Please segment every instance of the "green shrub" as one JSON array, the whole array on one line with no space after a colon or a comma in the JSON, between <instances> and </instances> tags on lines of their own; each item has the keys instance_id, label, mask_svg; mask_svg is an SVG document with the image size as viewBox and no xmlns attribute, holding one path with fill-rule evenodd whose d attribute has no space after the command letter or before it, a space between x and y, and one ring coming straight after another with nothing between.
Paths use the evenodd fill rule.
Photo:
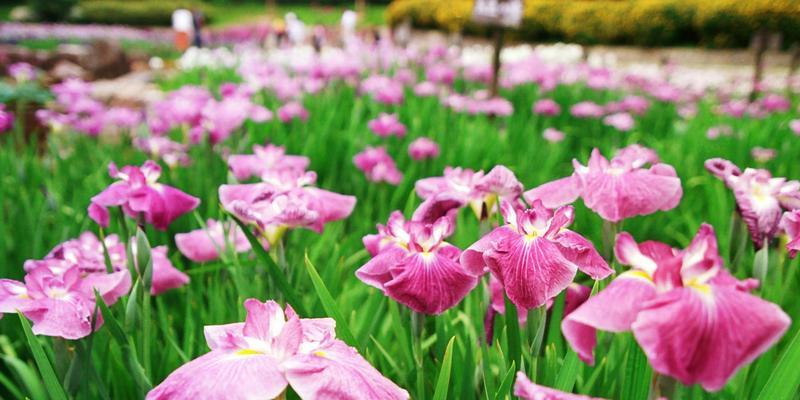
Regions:
<instances>
[{"instance_id":1,"label":"green shrub","mask_svg":"<svg viewBox=\"0 0 800 400\"><path fill-rule=\"evenodd\" d=\"M586 44L615 43L651 46L679 45L698 43L713 47L746 47L755 33L762 28L772 33L781 33L789 44L800 40L800 0L526 0L522 26L514 35L521 39L537 41L568 41ZM481 29L469 23L473 0L394 0L387 10L387 20L394 24L408 17L418 26L479 33Z\"/></svg>"},{"instance_id":2,"label":"green shrub","mask_svg":"<svg viewBox=\"0 0 800 400\"><path fill-rule=\"evenodd\" d=\"M78 0L28 0L27 5L37 20L52 22L65 20L70 14L73 7L77 4Z\"/></svg>"},{"instance_id":3,"label":"green shrub","mask_svg":"<svg viewBox=\"0 0 800 400\"><path fill-rule=\"evenodd\" d=\"M209 6L197 1L173 1L143 0L136 1L114 0L94 0L90 1L81 1L74 22L108 24L119 24L139 26L171 26L171 14L178 8L199 8L204 12L207 24L212 18L213 10Z\"/></svg>"}]
</instances>

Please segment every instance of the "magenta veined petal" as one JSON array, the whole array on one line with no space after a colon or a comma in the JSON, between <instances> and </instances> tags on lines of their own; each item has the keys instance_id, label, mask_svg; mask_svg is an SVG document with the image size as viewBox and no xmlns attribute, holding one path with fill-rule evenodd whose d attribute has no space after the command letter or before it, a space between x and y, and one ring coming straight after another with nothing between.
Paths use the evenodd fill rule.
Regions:
<instances>
[{"instance_id":1,"label":"magenta veined petal","mask_svg":"<svg viewBox=\"0 0 800 400\"><path fill-rule=\"evenodd\" d=\"M609 267L607 263L597 251L592 243L582 236L568 229L564 229L555 236L554 240L561 248L561 252L565 258L572 262L582 271L596 280L603 279L611 275L614 271Z\"/></svg>"},{"instance_id":2,"label":"magenta veined petal","mask_svg":"<svg viewBox=\"0 0 800 400\"><path fill-rule=\"evenodd\" d=\"M355 350L339 340L333 340L330 344L316 349L307 354L299 354L285 363L286 376L294 391L303 399L384 399L389 400L398 399L408 399L410 395L406 391L384 377Z\"/></svg>"},{"instance_id":3,"label":"magenta veined petal","mask_svg":"<svg viewBox=\"0 0 800 400\"><path fill-rule=\"evenodd\" d=\"M457 261L459 252L453 246L448 247L456 250L453 257L446 256L441 248L437 253L414 253L405 257L397 264L389 268L393 278L384 285L386 294L415 311L428 314L438 314L456 305L476 286L478 280L476 276L464 270Z\"/></svg>"},{"instance_id":4,"label":"magenta veined petal","mask_svg":"<svg viewBox=\"0 0 800 400\"><path fill-rule=\"evenodd\" d=\"M656 294L656 289L652 281L644 274L639 271L629 271L622 274L596 295L590 298L566 317L562 322L562 331L565 338L582 360L590 365L594 364L593 350L596 344L596 329L612 332L621 332L629 330L644 302L653 298Z\"/></svg>"},{"instance_id":5,"label":"magenta veined petal","mask_svg":"<svg viewBox=\"0 0 800 400\"><path fill-rule=\"evenodd\" d=\"M556 296L568 286L574 279L577 269L576 265L564 257L556 244L541 237L529 239L522 235L516 235L507 238L498 243L496 247L484 253L484 258L489 268L502 283L510 300L519 307L530 309L542 306L551 298Z\"/></svg>"},{"instance_id":6,"label":"magenta veined petal","mask_svg":"<svg viewBox=\"0 0 800 400\"><path fill-rule=\"evenodd\" d=\"M687 385L698 383L710 391L720 390L739 368L752 361L781 338L789 327L790 319L778 306L731 287L699 285L676 289L659 296L645 305L632 325L633 333L656 371L676 378Z\"/></svg>"},{"instance_id":7,"label":"magenta veined petal","mask_svg":"<svg viewBox=\"0 0 800 400\"><path fill-rule=\"evenodd\" d=\"M461 264L468 270L475 275L482 275L488 271L488 267L484 257L485 252L495 247L495 245L506 238L511 237L518 234L508 226L503 226L495 229L482 237L468 248L461 253L460 260Z\"/></svg>"}]
</instances>

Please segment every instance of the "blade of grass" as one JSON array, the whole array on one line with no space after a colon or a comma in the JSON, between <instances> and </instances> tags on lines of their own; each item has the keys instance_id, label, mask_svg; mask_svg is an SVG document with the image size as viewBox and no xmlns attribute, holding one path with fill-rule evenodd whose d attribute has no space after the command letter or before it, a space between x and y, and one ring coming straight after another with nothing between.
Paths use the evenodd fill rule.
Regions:
<instances>
[{"instance_id":1,"label":"blade of grass","mask_svg":"<svg viewBox=\"0 0 800 400\"><path fill-rule=\"evenodd\" d=\"M439 373L434 394L432 400L443 400L447 399L450 383L450 379L452 364L452 354L455 337L454 335L448 343L444 355L442 364Z\"/></svg>"},{"instance_id":2,"label":"blade of grass","mask_svg":"<svg viewBox=\"0 0 800 400\"><path fill-rule=\"evenodd\" d=\"M271 278L281 292L286 298L287 302L301 315L308 315L301 299L290 285L285 275L256 238L247 225L231 214L232 218L242 230L245 234L250 244L252 249L261 261L266 264L266 268Z\"/></svg>"},{"instance_id":3,"label":"blade of grass","mask_svg":"<svg viewBox=\"0 0 800 400\"><path fill-rule=\"evenodd\" d=\"M20 313L18 313L19 318L27 341L48 394L51 400L67 400L67 396L57 377L53 368L44 350L36 337L33 333L29 321Z\"/></svg>"},{"instance_id":4,"label":"blade of grass","mask_svg":"<svg viewBox=\"0 0 800 400\"><path fill-rule=\"evenodd\" d=\"M563 362L563 364L556 378L554 388L567 392L571 392L574 386L580 367L580 361L576 353L569 348Z\"/></svg>"},{"instance_id":5,"label":"blade of grass","mask_svg":"<svg viewBox=\"0 0 800 400\"><path fill-rule=\"evenodd\" d=\"M358 343L355 337L351 331L347 322L339 310L338 306L321 278L312 262L310 260L306 251L305 257L304 257L306 269L319 299L327 315L331 316L336 322L336 330L339 337L351 346L358 347Z\"/></svg>"},{"instance_id":6,"label":"blade of grass","mask_svg":"<svg viewBox=\"0 0 800 400\"><path fill-rule=\"evenodd\" d=\"M498 390L496 391L494 399L499 400L504 399L506 396L511 394L512 386L514 381L516 366L513 361L505 375Z\"/></svg>"},{"instance_id":7,"label":"blade of grass","mask_svg":"<svg viewBox=\"0 0 800 400\"><path fill-rule=\"evenodd\" d=\"M757 399L760 400L788 400L794 398L798 392L798 387L800 387L800 374L797 373L797 366L800 365L800 330L798 330L788 346L779 359L772 373L763 388Z\"/></svg>"}]
</instances>

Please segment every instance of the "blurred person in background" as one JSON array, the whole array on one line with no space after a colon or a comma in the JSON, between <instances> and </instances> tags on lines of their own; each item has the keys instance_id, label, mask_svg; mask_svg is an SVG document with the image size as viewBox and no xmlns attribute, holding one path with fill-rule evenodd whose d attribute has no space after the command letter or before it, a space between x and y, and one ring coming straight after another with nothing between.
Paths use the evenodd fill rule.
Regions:
<instances>
[{"instance_id":1,"label":"blurred person in background","mask_svg":"<svg viewBox=\"0 0 800 400\"><path fill-rule=\"evenodd\" d=\"M172 15L172 26L175 33L175 47L180 51L184 51L190 46L190 39L194 33L194 19L191 11L184 9L176 9Z\"/></svg>"},{"instance_id":2,"label":"blurred person in background","mask_svg":"<svg viewBox=\"0 0 800 400\"><path fill-rule=\"evenodd\" d=\"M194 31L193 40L193 46L198 47L198 48L203 47L202 34L202 30L204 23L205 18L204 14L200 8L195 8L192 10L193 24L193 33Z\"/></svg>"}]
</instances>

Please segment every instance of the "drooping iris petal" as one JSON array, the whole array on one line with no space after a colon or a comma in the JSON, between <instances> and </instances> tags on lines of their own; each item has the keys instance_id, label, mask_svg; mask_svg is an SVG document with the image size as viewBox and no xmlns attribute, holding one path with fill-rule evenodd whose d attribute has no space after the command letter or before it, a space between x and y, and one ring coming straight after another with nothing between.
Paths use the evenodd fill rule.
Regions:
<instances>
[{"instance_id":1,"label":"drooping iris petal","mask_svg":"<svg viewBox=\"0 0 800 400\"><path fill-rule=\"evenodd\" d=\"M514 387L514 395L524 400L599 400L599 399L586 396L563 392L555 389L539 385L534 383L529 380L523 371L518 371L516 377L516 381Z\"/></svg>"},{"instance_id":2,"label":"drooping iris petal","mask_svg":"<svg viewBox=\"0 0 800 400\"><path fill-rule=\"evenodd\" d=\"M779 307L742 291L730 287L701 285L693 287L678 288L662 295L645 304L632 326L633 332L655 371L675 377L687 385L698 383L707 390L714 391L721 389L732 375L745 364L749 363L775 343L789 327L790 319Z\"/></svg>"},{"instance_id":3,"label":"drooping iris petal","mask_svg":"<svg viewBox=\"0 0 800 400\"><path fill-rule=\"evenodd\" d=\"M178 249L182 254L191 260L197 262L203 262L217 260L220 256L220 251L224 251L229 242L236 253L248 251L251 249L249 242L240 227L230 224L225 224L209 219L206 223L206 229L198 229L190 232L177 234L175 236L175 242ZM267 243L264 247L268 247Z\"/></svg>"},{"instance_id":4,"label":"drooping iris petal","mask_svg":"<svg viewBox=\"0 0 800 400\"><path fill-rule=\"evenodd\" d=\"M285 364L286 376L293 389L302 399L362 399L366 400L375 399L409 399L408 393L384 377L355 350L339 340L334 340L329 345L321 347L307 354L299 354Z\"/></svg>"},{"instance_id":5,"label":"drooping iris petal","mask_svg":"<svg viewBox=\"0 0 800 400\"><path fill-rule=\"evenodd\" d=\"M481 275L485 273L488 265L484 259L484 253L497 246L497 243L504 240L509 237L516 235L515 231L508 227L499 227L486 234L468 248L462 252L460 259L462 265L476 275Z\"/></svg>"},{"instance_id":6,"label":"drooping iris petal","mask_svg":"<svg viewBox=\"0 0 800 400\"><path fill-rule=\"evenodd\" d=\"M524 193L524 197L529 203L538 199L542 201L545 207L554 208L573 203L579 198L582 192L582 182L575 176L564 177L541 185Z\"/></svg>"},{"instance_id":7,"label":"drooping iris petal","mask_svg":"<svg viewBox=\"0 0 800 400\"><path fill-rule=\"evenodd\" d=\"M185 364L173 372L160 384L147 394L146 400L187 400L232 398L243 399L274 399L285 390L288 383L278 363L273 357L263 354L240 354L236 350L229 351L212 351Z\"/></svg>"},{"instance_id":8,"label":"drooping iris petal","mask_svg":"<svg viewBox=\"0 0 800 400\"><path fill-rule=\"evenodd\" d=\"M644 302L653 298L656 294L655 285L646 275L636 270L623 273L613 281L606 288L590 298L565 318L562 323L562 331L565 338L583 361L589 364L594 364L593 350L596 344L596 329L612 332L621 332L629 330Z\"/></svg>"},{"instance_id":9,"label":"drooping iris petal","mask_svg":"<svg viewBox=\"0 0 800 400\"><path fill-rule=\"evenodd\" d=\"M613 271L602 257L597 251L592 243L582 236L568 229L564 229L555 236L554 240L561 248L561 252L566 259L574 263L583 272L595 279L603 279L612 274Z\"/></svg>"},{"instance_id":10,"label":"drooping iris petal","mask_svg":"<svg viewBox=\"0 0 800 400\"><path fill-rule=\"evenodd\" d=\"M477 277L465 271L457 262L460 252L454 246L446 246L435 253L415 253L404 257L400 263L393 265L390 269L393 279L385 283L384 287L387 294L399 302L418 312L430 314L438 314L454 306L464 298L477 284Z\"/></svg>"}]
</instances>

